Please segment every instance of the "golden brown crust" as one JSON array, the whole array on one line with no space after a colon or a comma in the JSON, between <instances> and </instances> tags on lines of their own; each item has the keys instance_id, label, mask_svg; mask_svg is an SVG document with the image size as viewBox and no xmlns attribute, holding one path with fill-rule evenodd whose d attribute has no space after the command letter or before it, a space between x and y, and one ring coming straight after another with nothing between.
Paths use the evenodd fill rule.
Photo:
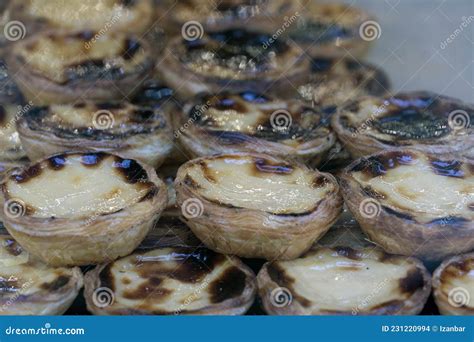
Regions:
<instances>
[{"instance_id":1,"label":"golden brown crust","mask_svg":"<svg viewBox=\"0 0 474 342\"><path fill-rule=\"evenodd\" d=\"M411 148L435 154L450 154L472 158L472 151L474 147L474 130L472 124L474 117L474 106L457 99L436 94L431 92L422 91L397 94L393 96L381 97L368 96L357 99L340 108L332 120L332 125L339 137L354 158L393 148Z\"/></svg>"},{"instance_id":2,"label":"golden brown crust","mask_svg":"<svg viewBox=\"0 0 474 342\"><path fill-rule=\"evenodd\" d=\"M232 91L252 91L264 93L271 87L277 91L277 89L287 89L292 85L300 85L307 76L309 61L304 57L300 48L292 42L282 39L277 40L266 47L263 43L271 38L267 33L248 31L244 29L231 29L231 30L204 33L201 38L187 40L180 35L172 38L167 46L163 59L157 66L158 71L165 81L173 87L181 98L188 98L204 92L217 93L225 90Z\"/></svg>"},{"instance_id":3,"label":"golden brown crust","mask_svg":"<svg viewBox=\"0 0 474 342\"><path fill-rule=\"evenodd\" d=\"M342 201L336 180L332 175L318 172L296 163L289 164L281 159L261 154L243 154L238 154L199 158L186 163L179 169L175 182L175 186L177 193L177 202L182 208L185 221L200 240L209 247L221 253L233 254L245 257L272 259L291 259L297 257L310 248L313 243L325 233L338 217L342 209ZM287 209L283 208L280 214L257 208L258 200L253 204L255 209L251 209L252 194L245 195L246 207L240 207L231 202L225 203L203 196L201 186L188 176L188 171L195 165L203 165L210 161L227 160L255 158L255 175L258 179L260 173L264 179L274 172L285 174L287 169L289 174L297 170L307 177L312 177L315 189L320 187L325 194L323 198L304 199L312 202L312 208L305 211L291 212L297 209ZM294 190L294 203L304 200L298 194L298 190ZM232 184L220 184L222 188L227 190L232 189ZM259 192L265 193L264 184L260 184ZM196 212L186 213L196 208L200 216ZM277 196L271 192L267 194L271 197Z\"/></svg>"},{"instance_id":4,"label":"golden brown crust","mask_svg":"<svg viewBox=\"0 0 474 342\"><path fill-rule=\"evenodd\" d=\"M217 154L248 152L263 153L278 157L306 162L312 165L319 165L325 157L335 141L335 136L327 125L323 113L296 100L282 100L276 97L265 96L249 91L239 93L222 93L213 95L207 94L200 95L183 106L175 134L184 150L193 158Z\"/></svg>"},{"instance_id":5,"label":"golden brown crust","mask_svg":"<svg viewBox=\"0 0 474 342\"><path fill-rule=\"evenodd\" d=\"M433 294L440 313L444 315L474 315L474 305L473 307L474 294L472 291L472 285L474 281L472 274L474 267L474 252L468 254L458 255L447 259L437 268L433 274Z\"/></svg>"},{"instance_id":6,"label":"golden brown crust","mask_svg":"<svg viewBox=\"0 0 474 342\"><path fill-rule=\"evenodd\" d=\"M39 257L50 265L84 265L98 263L116 259L133 251L145 237L166 206L167 198L166 186L157 176L153 168L135 161L114 155L98 153L70 153L51 157L35 164L31 164L24 168L11 170L4 179L0 196L3 209L0 214L8 231L30 253ZM110 203L117 203L116 212L109 212L116 207L104 200L102 206L108 205L105 210L100 208L89 209L83 213L75 208L68 209L65 204L58 208L66 213L54 217L54 208L32 206L26 198L12 198L10 192L16 183L22 186L34 183L35 178L46 172L60 172L64 167L69 168L69 157L74 163L81 159L85 169L89 168L93 169L109 162L115 173L109 175L111 180L124 181L142 189L136 194L145 194L142 198L138 198L131 203L121 203L120 194L126 190L118 190L117 195L111 187L111 193L103 195L110 197ZM52 178L47 182L54 184L56 178ZM93 189L85 189L84 194L93 191ZM53 189L45 189L47 196ZM44 216L51 211L51 217ZM83 178L80 173L76 178ZM61 186L71 186L69 183ZM104 178L103 183L108 181Z\"/></svg>"},{"instance_id":7,"label":"golden brown crust","mask_svg":"<svg viewBox=\"0 0 474 342\"><path fill-rule=\"evenodd\" d=\"M204 248L175 247L149 250L145 252L139 252L110 264L97 266L94 270L87 273L85 279L85 296L88 310L98 315L240 315L245 313L253 302L256 293L255 274L236 257L220 255ZM126 272L120 272L124 266L128 267ZM101 294L108 296L101 302ZM130 278L135 279L133 283L129 282Z\"/></svg>"},{"instance_id":8,"label":"golden brown crust","mask_svg":"<svg viewBox=\"0 0 474 342\"><path fill-rule=\"evenodd\" d=\"M382 251L372 247L357 249L346 247L335 247L312 250L300 258L292 261L275 261L266 263L257 276L258 287L264 310L271 315L416 315L422 310L431 290L431 281L429 273L420 261L416 259L386 254ZM379 269L376 276L372 276L370 284L366 284L368 274L375 271ZM325 273L310 279L312 272L319 273L323 268ZM333 297L338 299L333 301L326 299Z\"/></svg>"},{"instance_id":9,"label":"golden brown crust","mask_svg":"<svg viewBox=\"0 0 474 342\"><path fill-rule=\"evenodd\" d=\"M414 256L428 260L440 260L450 255L469 251L474 248L472 203L472 190L473 168L472 161L436 156L413 150L398 150L386 151L356 160L343 171L340 183L346 204L370 239L390 253ZM386 184L386 189L376 189L371 185L370 180L382 182L377 184ZM442 189L444 195L435 194L436 189ZM432 209L427 209L427 205ZM424 178L425 182L420 181Z\"/></svg>"},{"instance_id":10,"label":"golden brown crust","mask_svg":"<svg viewBox=\"0 0 474 342\"><path fill-rule=\"evenodd\" d=\"M68 151L98 151L112 153L119 153L132 159L138 160L156 168L160 166L171 151L173 145L171 127L166 115L157 109L136 106L125 102L109 103L98 103L84 102L71 105L54 105L46 107L35 107L18 120L17 127L23 146L31 160L38 160L50 155Z\"/></svg>"},{"instance_id":11,"label":"golden brown crust","mask_svg":"<svg viewBox=\"0 0 474 342\"><path fill-rule=\"evenodd\" d=\"M52 268L34 259L10 236L2 234L1 239L0 275L2 279L0 303L0 315L61 315L68 309L76 297L83 284L83 277L79 268Z\"/></svg>"},{"instance_id":12,"label":"golden brown crust","mask_svg":"<svg viewBox=\"0 0 474 342\"><path fill-rule=\"evenodd\" d=\"M7 57L7 62L16 81L26 98L31 100L36 105L45 105L55 103L73 103L82 99L93 101L100 101L121 100L126 96L131 96L130 90L136 90L145 77L151 73L153 68L152 53L149 43L134 36L117 33L111 33L101 36L97 39L89 32L84 31L74 32L62 32L46 31L17 42ZM118 44L122 44L122 50L118 51ZM92 51L102 57L93 56ZM112 47L116 50L115 54L111 52ZM47 54L55 57L53 61ZM42 60L48 58L48 63Z\"/></svg>"}]
</instances>

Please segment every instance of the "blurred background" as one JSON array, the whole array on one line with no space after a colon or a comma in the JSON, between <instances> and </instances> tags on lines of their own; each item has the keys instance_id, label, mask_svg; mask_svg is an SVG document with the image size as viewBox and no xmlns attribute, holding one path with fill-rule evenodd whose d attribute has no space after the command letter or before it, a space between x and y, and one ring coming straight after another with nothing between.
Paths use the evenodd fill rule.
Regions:
<instances>
[{"instance_id":1,"label":"blurred background","mask_svg":"<svg viewBox=\"0 0 474 342\"><path fill-rule=\"evenodd\" d=\"M381 35L368 55L368 61L375 63L387 71L393 83L393 91L428 90L460 98L466 101L474 102L474 0L346 0L342 1L365 9L375 16L381 27Z\"/></svg>"}]
</instances>

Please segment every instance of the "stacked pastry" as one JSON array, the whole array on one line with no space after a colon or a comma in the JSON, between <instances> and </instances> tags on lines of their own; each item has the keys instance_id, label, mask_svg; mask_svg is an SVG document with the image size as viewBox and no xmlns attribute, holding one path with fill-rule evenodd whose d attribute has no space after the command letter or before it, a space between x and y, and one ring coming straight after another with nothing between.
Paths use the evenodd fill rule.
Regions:
<instances>
[{"instance_id":1,"label":"stacked pastry","mask_svg":"<svg viewBox=\"0 0 474 342\"><path fill-rule=\"evenodd\" d=\"M340 4L305 1L168 1L71 0L58 6L59 1L20 0L9 3L3 17L20 24L21 37L7 41L0 77L0 184L1 219L8 232L1 239L2 314L62 314L70 307L82 286L88 311L98 315L147 314L245 314L259 295L262 309L269 314L319 315L420 314L431 291L431 268L447 258L433 274L434 295L441 313L472 314L474 306L469 296L474 297L471 254L474 249L474 134L472 124L474 106L449 97L422 91L392 95L388 78L382 70L361 60L370 46L362 28L374 19L363 10ZM459 305L459 288L468 299ZM83 276L80 267L90 270Z\"/></svg>"}]
</instances>

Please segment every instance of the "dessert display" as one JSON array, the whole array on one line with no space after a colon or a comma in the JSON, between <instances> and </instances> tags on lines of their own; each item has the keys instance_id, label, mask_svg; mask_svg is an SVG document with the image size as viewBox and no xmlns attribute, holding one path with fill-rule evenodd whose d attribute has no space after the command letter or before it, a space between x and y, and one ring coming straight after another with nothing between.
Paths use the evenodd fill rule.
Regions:
<instances>
[{"instance_id":1,"label":"dessert display","mask_svg":"<svg viewBox=\"0 0 474 342\"><path fill-rule=\"evenodd\" d=\"M342 209L342 200L336 179L331 175L307 168L306 166L261 154L241 153L198 158L188 162L180 167L175 182L178 205L182 208L183 218L197 237L208 247L218 252L252 258L263 258L268 260L296 258L310 248L314 241L321 237L336 220Z\"/></svg>"},{"instance_id":2,"label":"dessert display","mask_svg":"<svg viewBox=\"0 0 474 342\"><path fill-rule=\"evenodd\" d=\"M10 235L0 235L0 273L1 283L0 298L0 315L61 315L70 307L83 285L83 276L79 267L69 268L61 267L55 268L47 265L31 257Z\"/></svg>"},{"instance_id":3,"label":"dessert display","mask_svg":"<svg viewBox=\"0 0 474 342\"><path fill-rule=\"evenodd\" d=\"M89 30L94 32L99 35L110 30L114 32L123 32L141 34L146 33L154 23L155 20L153 0L135 0L131 1L115 0L70 0L66 1L58 0L50 0L46 1L38 0L16 0L9 6L11 19L20 21L32 32L44 29L71 30Z\"/></svg>"},{"instance_id":4,"label":"dessert display","mask_svg":"<svg viewBox=\"0 0 474 342\"><path fill-rule=\"evenodd\" d=\"M98 0L0 1L0 315L417 315L473 315L474 195L474 103L466 94L468 68L455 70L459 57L466 58L466 45L447 45L460 31L454 30L435 51L454 71L452 79L434 79L432 58L413 64L428 41L417 49L393 39L395 30L388 14L377 19L365 10L375 6L355 7L335 1L283 0ZM385 40L365 61L364 56L378 38ZM398 93L392 93L389 75L379 65L388 67ZM461 32L471 20L463 17ZM398 56L398 70L389 60ZM399 78L417 68L408 80Z\"/></svg>"},{"instance_id":5,"label":"dessert display","mask_svg":"<svg viewBox=\"0 0 474 342\"><path fill-rule=\"evenodd\" d=\"M100 265L85 275L85 296L88 310L95 314L103 315L243 315L253 302L256 291L255 274L237 258L216 253L204 248L175 248L160 248L136 253L108 264Z\"/></svg>"},{"instance_id":6,"label":"dessert display","mask_svg":"<svg viewBox=\"0 0 474 342\"><path fill-rule=\"evenodd\" d=\"M89 31L49 31L39 34L33 35L17 42L7 56L7 62L14 79L27 99L38 105L81 102L81 100L100 101L120 100L138 90L139 86L143 79L151 73L153 67L152 52L148 43L130 34L120 33L109 33L96 37Z\"/></svg>"},{"instance_id":7,"label":"dessert display","mask_svg":"<svg viewBox=\"0 0 474 342\"><path fill-rule=\"evenodd\" d=\"M283 100L277 97L266 96L250 91L238 93L230 93L224 92L199 96L187 103L183 107L181 120L178 125L182 129L176 132L181 146L192 157L198 157L222 153L255 152L268 154L276 157L289 158L306 162L312 165L317 165L322 161L335 142L335 136L325 119L325 114L297 100Z\"/></svg>"},{"instance_id":8,"label":"dessert display","mask_svg":"<svg viewBox=\"0 0 474 342\"><path fill-rule=\"evenodd\" d=\"M284 36L294 41L311 56L328 57L340 57L350 55L359 58L363 57L369 48L370 42L376 39L381 33L381 29L369 14L357 8L345 4L328 2L310 1L305 7L304 12L299 15L295 23L289 25L288 29L284 32Z\"/></svg>"},{"instance_id":9,"label":"dessert display","mask_svg":"<svg viewBox=\"0 0 474 342\"><path fill-rule=\"evenodd\" d=\"M266 312L272 315L415 315L421 311L430 293L431 287L431 276L421 262L413 258L390 255L372 247L358 250L348 247L318 248L300 258L289 261L273 261L265 264L257 277L259 294Z\"/></svg>"},{"instance_id":10,"label":"dessert display","mask_svg":"<svg viewBox=\"0 0 474 342\"><path fill-rule=\"evenodd\" d=\"M456 159L451 156L432 155L416 150L388 150L369 156L360 158L347 167L341 175L341 189L346 204L370 239L390 253L417 257L428 260L441 260L450 255L467 252L474 249L474 163L466 159Z\"/></svg>"},{"instance_id":11,"label":"dessert display","mask_svg":"<svg viewBox=\"0 0 474 342\"><path fill-rule=\"evenodd\" d=\"M469 157L474 155L474 129L471 123L474 119L474 105L465 103L457 99L428 92L410 92L384 97L368 96L352 101L340 109L333 119L332 124L339 138L354 157L358 157L397 147L415 149L436 154L450 154Z\"/></svg>"},{"instance_id":12,"label":"dessert display","mask_svg":"<svg viewBox=\"0 0 474 342\"><path fill-rule=\"evenodd\" d=\"M115 155L89 152L55 155L24 167L11 170L4 178L1 185L0 200L3 209L0 215L8 231L27 251L53 266L97 264L130 254L142 241L166 206L167 198L167 188L150 166Z\"/></svg>"},{"instance_id":13,"label":"dessert display","mask_svg":"<svg viewBox=\"0 0 474 342\"><path fill-rule=\"evenodd\" d=\"M474 315L474 280L473 276L474 264L474 253L469 253L452 257L444 261L435 271L433 275L433 292L435 300L441 314L446 315Z\"/></svg>"},{"instance_id":14,"label":"dessert display","mask_svg":"<svg viewBox=\"0 0 474 342\"><path fill-rule=\"evenodd\" d=\"M232 91L252 91L264 93L271 87L275 91L279 89L291 89L292 85L301 83L306 76L310 61L303 56L303 52L299 46L289 40L279 39L267 46L271 38L270 34L264 32L248 30L243 28L233 28L224 30L208 32L195 39L185 39L182 35L176 36L171 39L157 68L164 81L174 88L180 97L187 98L202 92L217 93L225 90Z\"/></svg>"},{"instance_id":15,"label":"dessert display","mask_svg":"<svg viewBox=\"0 0 474 342\"><path fill-rule=\"evenodd\" d=\"M72 105L54 105L39 107L34 107L17 120L17 127L23 147L31 160L38 160L54 154L69 151L91 151L115 153L143 162L154 167L159 167L171 151L173 147L173 138L171 125L166 113L158 109L138 106L125 102L98 103L86 102L79 102Z\"/></svg>"}]
</instances>

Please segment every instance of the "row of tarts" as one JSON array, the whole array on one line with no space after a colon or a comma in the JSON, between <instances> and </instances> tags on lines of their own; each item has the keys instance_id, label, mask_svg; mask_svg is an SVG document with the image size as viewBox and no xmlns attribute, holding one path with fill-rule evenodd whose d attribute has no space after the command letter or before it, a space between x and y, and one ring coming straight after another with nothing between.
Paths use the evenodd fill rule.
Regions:
<instances>
[{"instance_id":1,"label":"row of tarts","mask_svg":"<svg viewBox=\"0 0 474 342\"><path fill-rule=\"evenodd\" d=\"M473 106L451 98L425 92L385 96L389 86L386 76L377 68L330 53L310 59L295 55L299 49L281 36L270 48L260 49L272 36L241 28L220 27L193 41L178 37L168 41L166 58L160 59L159 75L176 89L184 104L176 102L171 89L150 80L138 88L141 79L151 75L153 67L150 37L142 41L116 31L97 36L88 31L71 32L45 30L14 44L7 58L8 67L29 103L19 112L16 106L2 106L6 165L21 162L26 154L33 162L6 172L1 182L2 218L9 233L2 242L2 313L59 314L66 310L84 283L88 309L95 314L242 314L250 307L258 289L265 311L271 314L418 314L431 291L431 277L423 264L413 257L436 261L474 249L473 220ZM433 275L434 293L441 313L472 313L472 253L446 260ZM313 248L313 244L327 232L342 212L343 200L370 239L384 249L340 247ZM174 181L179 215L186 225L176 224L172 193L155 172L166 159L183 162ZM348 155L358 159L334 176L313 169ZM268 259L257 275L237 257ZM99 264L84 277L77 266ZM344 29L326 40L346 38L351 36ZM228 82L237 69L240 80ZM283 66L295 65L281 77ZM226 91L215 94L225 83ZM132 7L148 2L134 1ZM4 97L15 97L15 90Z\"/></svg>"}]
</instances>

